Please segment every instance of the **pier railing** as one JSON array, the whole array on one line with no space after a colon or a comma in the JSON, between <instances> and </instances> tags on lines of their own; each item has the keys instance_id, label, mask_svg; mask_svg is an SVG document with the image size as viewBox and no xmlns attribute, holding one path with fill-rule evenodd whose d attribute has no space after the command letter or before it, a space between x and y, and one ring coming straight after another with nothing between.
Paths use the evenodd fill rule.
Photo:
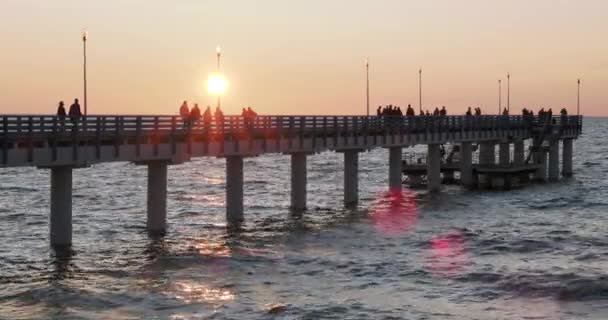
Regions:
<instances>
[{"instance_id":1,"label":"pier railing","mask_svg":"<svg viewBox=\"0 0 608 320\"><path fill-rule=\"evenodd\" d=\"M550 117L528 116L495 116L491 115L473 116L293 116L257 116L253 118L245 118L241 116L226 116L210 119L183 119L178 116L98 115L74 118L43 115L0 115L0 143L4 146L18 144L54 141L65 142L76 140L80 143L99 143L109 139L136 139L141 138L160 139L189 137L195 139L231 140L240 139L306 136L317 135L325 136L360 135L405 134L428 132L480 131L487 130L524 129L548 127L580 130L582 126L582 116L556 116Z\"/></svg>"}]
</instances>

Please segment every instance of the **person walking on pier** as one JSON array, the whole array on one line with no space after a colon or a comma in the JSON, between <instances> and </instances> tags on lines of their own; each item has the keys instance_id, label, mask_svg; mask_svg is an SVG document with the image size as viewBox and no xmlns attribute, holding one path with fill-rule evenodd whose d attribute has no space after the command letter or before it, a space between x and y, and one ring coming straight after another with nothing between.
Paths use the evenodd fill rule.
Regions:
<instances>
[{"instance_id":1,"label":"person walking on pier","mask_svg":"<svg viewBox=\"0 0 608 320\"><path fill-rule=\"evenodd\" d=\"M60 101L57 110L57 117L59 121L59 128L62 132L65 125L66 112L63 101Z\"/></svg>"},{"instance_id":2,"label":"person walking on pier","mask_svg":"<svg viewBox=\"0 0 608 320\"><path fill-rule=\"evenodd\" d=\"M445 106L442 106L442 108L439 113L440 113L441 116L445 116L447 115L447 111Z\"/></svg>"},{"instance_id":3,"label":"person walking on pier","mask_svg":"<svg viewBox=\"0 0 608 320\"><path fill-rule=\"evenodd\" d=\"M189 117L190 119L190 124L193 125L197 124L199 120L201 117L201 113L200 108L199 108L197 103L196 102L191 110Z\"/></svg>"},{"instance_id":4,"label":"person walking on pier","mask_svg":"<svg viewBox=\"0 0 608 320\"><path fill-rule=\"evenodd\" d=\"M216 124L216 130L220 133L218 134L223 134L224 130L224 115L219 106L217 106L215 111L214 116Z\"/></svg>"},{"instance_id":5,"label":"person walking on pier","mask_svg":"<svg viewBox=\"0 0 608 320\"><path fill-rule=\"evenodd\" d=\"M207 106L204 112L202 117L203 119L204 130L204 134L208 137L210 131L212 119L213 119L210 107L211 106Z\"/></svg>"},{"instance_id":6,"label":"person walking on pier","mask_svg":"<svg viewBox=\"0 0 608 320\"><path fill-rule=\"evenodd\" d=\"M62 101L60 101L57 110L57 117L62 121L65 119L66 115L66 111L64 106L64 102Z\"/></svg>"},{"instance_id":7,"label":"person walking on pier","mask_svg":"<svg viewBox=\"0 0 608 320\"><path fill-rule=\"evenodd\" d=\"M75 125L78 123L77 122L81 116L82 115L80 105L78 99L75 99L73 104L70 107L69 112L69 116L73 125Z\"/></svg>"},{"instance_id":8,"label":"person walking on pier","mask_svg":"<svg viewBox=\"0 0 608 320\"><path fill-rule=\"evenodd\" d=\"M182 119L184 128L185 130L188 126L188 119L190 115L190 112L187 101L185 99L180 107L179 112L179 113Z\"/></svg>"}]
</instances>

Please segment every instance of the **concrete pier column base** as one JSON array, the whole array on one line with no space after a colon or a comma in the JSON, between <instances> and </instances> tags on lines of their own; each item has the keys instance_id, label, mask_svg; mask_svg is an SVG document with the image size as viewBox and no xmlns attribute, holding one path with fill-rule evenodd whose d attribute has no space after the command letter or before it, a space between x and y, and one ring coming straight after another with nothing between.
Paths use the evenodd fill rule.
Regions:
<instances>
[{"instance_id":1,"label":"concrete pier column base","mask_svg":"<svg viewBox=\"0 0 608 320\"><path fill-rule=\"evenodd\" d=\"M72 245L72 167L65 167L57 167L51 168L51 184L50 240L50 245L60 247Z\"/></svg>"},{"instance_id":2,"label":"concrete pier column base","mask_svg":"<svg viewBox=\"0 0 608 320\"><path fill-rule=\"evenodd\" d=\"M543 151L536 152L535 159L536 157L535 162L540 167L536 170L535 175L535 180L539 182L546 182L547 180L547 153Z\"/></svg>"},{"instance_id":3,"label":"concrete pier column base","mask_svg":"<svg viewBox=\"0 0 608 320\"><path fill-rule=\"evenodd\" d=\"M460 146L460 170L461 184L466 187L469 188L473 186L472 158L472 150L470 142L463 142Z\"/></svg>"},{"instance_id":4,"label":"concrete pier column base","mask_svg":"<svg viewBox=\"0 0 608 320\"><path fill-rule=\"evenodd\" d=\"M226 219L229 226L238 226L243 220L243 213L244 209L243 202L243 156L226 156Z\"/></svg>"},{"instance_id":5,"label":"concrete pier column base","mask_svg":"<svg viewBox=\"0 0 608 320\"><path fill-rule=\"evenodd\" d=\"M307 153L292 153L291 156L291 209L297 211L302 211L306 209L307 180Z\"/></svg>"},{"instance_id":6,"label":"concrete pier column base","mask_svg":"<svg viewBox=\"0 0 608 320\"><path fill-rule=\"evenodd\" d=\"M483 166L484 165L490 165L490 166L495 164L495 143L493 142L482 142L479 146L479 164Z\"/></svg>"},{"instance_id":7,"label":"concrete pier column base","mask_svg":"<svg viewBox=\"0 0 608 320\"><path fill-rule=\"evenodd\" d=\"M500 143L499 146L499 165L502 166L509 166L510 164L510 144L508 143Z\"/></svg>"},{"instance_id":8,"label":"concrete pier column base","mask_svg":"<svg viewBox=\"0 0 608 320\"><path fill-rule=\"evenodd\" d=\"M562 175L565 177L572 177L573 173L573 139L565 139L564 141L563 139L562 161Z\"/></svg>"},{"instance_id":9,"label":"concrete pier column base","mask_svg":"<svg viewBox=\"0 0 608 320\"><path fill-rule=\"evenodd\" d=\"M427 187L430 192L439 192L441 185L441 159L440 144L428 144L427 165Z\"/></svg>"},{"instance_id":10,"label":"concrete pier column base","mask_svg":"<svg viewBox=\"0 0 608 320\"><path fill-rule=\"evenodd\" d=\"M344 203L346 207L355 207L358 203L359 198L358 191L358 165L359 151L345 151L344 154Z\"/></svg>"},{"instance_id":11,"label":"concrete pier column base","mask_svg":"<svg viewBox=\"0 0 608 320\"><path fill-rule=\"evenodd\" d=\"M550 181L554 182L559 180L560 171L559 168L559 140L551 140L550 144L549 153L549 181Z\"/></svg>"},{"instance_id":12,"label":"concrete pier column base","mask_svg":"<svg viewBox=\"0 0 608 320\"><path fill-rule=\"evenodd\" d=\"M522 140L518 140L514 142L514 157L513 161L515 166L521 166L524 164L525 160L525 154L524 141Z\"/></svg>"},{"instance_id":13,"label":"concrete pier column base","mask_svg":"<svg viewBox=\"0 0 608 320\"><path fill-rule=\"evenodd\" d=\"M400 191L402 188L402 147L390 147L389 150L389 188L392 192L393 190Z\"/></svg>"},{"instance_id":14,"label":"concrete pier column base","mask_svg":"<svg viewBox=\"0 0 608 320\"><path fill-rule=\"evenodd\" d=\"M152 161L147 164L148 168L147 205L147 229L150 234L158 234L163 235L166 231L167 201L167 177L168 163L165 161Z\"/></svg>"},{"instance_id":15,"label":"concrete pier column base","mask_svg":"<svg viewBox=\"0 0 608 320\"><path fill-rule=\"evenodd\" d=\"M492 141L487 141L479 144L479 165L483 167L484 166L494 166L496 162L495 147L495 143ZM478 182L479 188L490 188L492 184L491 179L488 175L480 174L478 177Z\"/></svg>"}]
</instances>

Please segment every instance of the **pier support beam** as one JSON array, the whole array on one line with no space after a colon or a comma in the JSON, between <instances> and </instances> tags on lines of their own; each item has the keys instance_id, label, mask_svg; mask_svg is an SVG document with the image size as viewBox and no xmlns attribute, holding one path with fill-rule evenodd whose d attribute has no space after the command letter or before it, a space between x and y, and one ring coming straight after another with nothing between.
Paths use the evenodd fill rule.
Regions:
<instances>
[{"instance_id":1,"label":"pier support beam","mask_svg":"<svg viewBox=\"0 0 608 320\"><path fill-rule=\"evenodd\" d=\"M226 219L229 225L238 226L243 220L243 163L243 156L226 156Z\"/></svg>"},{"instance_id":2,"label":"pier support beam","mask_svg":"<svg viewBox=\"0 0 608 320\"><path fill-rule=\"evenodd\" d=\"M472 148L470 142L463 142L460 146L460 168L461 184L466 187L469 188L473 186L472 158Z\"/></svg>"},{"instance_id":3,"label":"pier support beam","mask_svg":"<svg viewBox=\"0 0 608 320\"><path fill-rule=\"evenodd\" d=\"M389 188L391 191L394 190L400 191L402 188L402 147L390 147L389 150Z\"/></svg>"},{"instance_id":4,"label":"pier support beam","mask_svg":"<svg viewBox=\"0 0 608 320\"><path fill-rule=\"evenodd\" d=\"M297 211L302 211L306 209L307 179L307 153L292 153L291 156L291 209Z\"/></svg>"},{"instance_id":5,"label":"pier support beam","mask_svg":"<svg viewBox=\"0 0 608 320\"><path fill-rule=\"evenodd\" d=\"M440 192L441 176L441 159L440 144L428 144L427 165L427 187L430 192Z\"/></svg>"},{"instance_id":6,"label":"pier support beam","mask_svg":"<svg viewBox=\"0 0 608 320\"><path fill-rule=\"evenodd\" d=\"M547 179L547 153L541 148L541 150L537 152L535 156L536 160L535 162L539 165L539 167L536 171L535 176L535 180L536 180L540 182L545 182Z\"/></svg>"},{"instance_id":7,"label":"pier support beam","mask_svg":"<svg viewBox=\"0 0 608 320\"><path fill-rule=\"evenodd\" d=\"M167 202L167 177L168 163L165 161L152 161L147 163L148 169L147 204L147 229L150 234L164 234L166 230Z\"/></svg>"},{"instance_id":8,"label":"pier support beam","mask_svg":"<svg viewBox=\"0 0 608 320\"><path fill-rule=\"evenodd\" d=\"M488 141L479 143L479 166L483 167L486 166L491 166L495 165L496 161L495 148L495 143L492 141ZM480 188L486 188L491 187L492 183L490 176L483 174L478 174L478 183Z\"/></svg>"},{"instance_id":9,"label":"pier support beam","mask_svg":"<svg viewBox=\"0 0 608 320\"><path fill-rule=\"evenodd\" d=\"M359 152L357 151L350 150L344 152L344 203L346 207L355 207L358 203L359 198L358 193L358 162Z\"/></svg>"},{"instance_id":10,"label":"pier support beam","mask_svg":"<svg viewBox=\"0 0 608 320\"><path fill-rule=\"evenodd\" d=\"M72 245L72 167L64 166L60 167L55 167L51 168L51 191L50 234L50 244L57 247L68 246Z\"/></svg>"},{"instance_id":11,"label":"pier support beam","mask_svg":"<svg viewBox=\"0 0 608 320\"><path fill-rule=\"evenodd\" d=\"M563 140L562 161L562 175L565 177L572 177L573 173L573 139L565 139Z\"/></svg>"},{"instance_id":12,"label":"pier support beam","mask_svg":"<svg viewBox=\"0 0 608 320\"><path fill-rule=\"evenodd\" d=\"M482 142L479 147L480 151L479 152L479 164L482 165L494 165L495 163L495 143L493 142Z\"/></svg>"},{"instance_id":13,"label":"pier support beam","mask_svg":"<svg viewBox=\"0 0 608 320\"><path fill-rule=\"evenodd\" d=\"M524 141L522 140L516 140L514 143L514 157L513 161L515 166L523 166L523 165L525 161L525 154Z\"/></svg>"},{"instance_id":14,"label":"pier support beam","mask_svg":"<svg viewBox=\"0 0 608 320\"><path fill-rule=\"evenodd\" d=\"M500 143L499 146L499 162L500 166L509 166L510 164L510 144L508 143Z\"/></svg>"},{"instance_id":15,"label":"pier support beam","mask_svg":"<svg viewBox=\"0 0 608 320\"><path fill-rule=\"evenodd\" d=\"M549 155L549 181L558 181L560 173L559 168L559 140L550 140Z\"/></svg>"}]
</instances>

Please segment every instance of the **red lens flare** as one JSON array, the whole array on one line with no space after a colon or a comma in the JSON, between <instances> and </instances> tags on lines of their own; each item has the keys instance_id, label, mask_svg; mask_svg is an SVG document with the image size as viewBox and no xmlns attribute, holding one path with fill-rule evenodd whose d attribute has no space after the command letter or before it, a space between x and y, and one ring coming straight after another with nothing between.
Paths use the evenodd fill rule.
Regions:
<instances>
[{"instance_id":1,"label":"red lens flare","mask_svg":"<svg viewBox=\"0 0 608 320\"><path fill-rule=\"evenodd\" d=\"M413 191L406 189L395 188L379 195L374 206L371 211L370 214L376 230L385 235L394 236L398 235L410 230L416 223L418 214L418 210L416 200L416 195Z\"/></svg>"},{"instance_id":2,"label":"red lens flare","mask_svg":"<svg viewBox=\"0 0 608 320\"><path fill-rule=\"evenodd\" d=\"M434 237L429 241L430 247L430 251L427 260L428 267L433 274L433 275L441 277L451 277L461 273L470 260L467 251L466 241L464 235L458 230L452 230Z\"/></svg>"}]
</instances>

